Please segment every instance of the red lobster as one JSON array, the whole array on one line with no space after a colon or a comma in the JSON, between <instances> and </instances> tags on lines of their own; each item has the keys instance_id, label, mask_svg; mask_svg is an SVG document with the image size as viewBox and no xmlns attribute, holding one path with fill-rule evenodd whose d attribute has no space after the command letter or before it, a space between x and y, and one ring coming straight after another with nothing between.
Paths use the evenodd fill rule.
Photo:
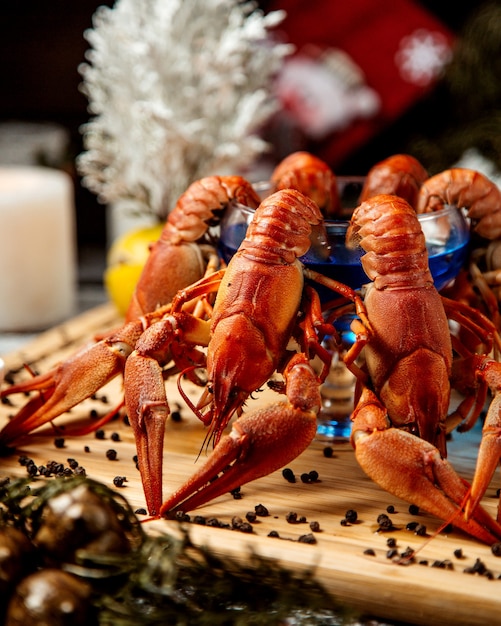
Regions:
<instances>
[{"instance_id":1,"label":"red lobster","mask_svg":"<svg viewBox=\"0 0 501 626\"><path fill-rule=\"evenodd\" d=\"M283 466L307 447L316 433L316 416L321 404L319 386L328 372L331 356L320 344L319 335L336 332L324 324L316 291L304 286L304 270L298 259L309 249L311 228L322 223L322 216L316 204L295 190L284 190L267 197L257 209L245 239L227 267L183 290L174 298L169 316L146 332L137 343L135 351L127 361L125 372L126 405L135 434L144 487L150 512L164 514L170 506L168 502L161 507L161 469L163 424L168 413L168 406L158 358L163 346L169 347L178 332L181 341L195 338L191 324L195 321L198 343L207 345L207 390L195 410L204 423L211 426L218 453L213 455L208 477L195 480L191 486L202 482L203 489L191 495L188 506L198 506L198 497L204 501ZM276 371L283 374L287 401L238 418L229 436L221 436L232 415L239 413L250 394L261 387ZM217 291L211 322L204 325L205 338L200 320L183 317L184 306L192 299ZM355 301L360 315L364 317L363 304L353 290L333 281L327 281L332 288ZM309 362L318 355L325 365L319 377ZM286 348L292 336L296 339L301 351L292 355ZM283 419L289 425L282 437L280 424ZM213 485L206 484L220 471L222 475ZM297 433L293 440L287 440L290 428ZM314 271L309 277L316 279Z\"/></svg>"},{"instance_id":2,"label":"red lobster","mask_svg":"<svg viewBox=\"0 0 501 626\"><path fill-rule=\"evenodd\" d=\"M368 288L364 301L372 328L366 340L356 342L346 361L349 366L363 349L365 380L360 379L353 419L352 441L358 461L366 473L387 490L445 520L453 519L457 526L490 544L499 536L499 526L477 505L492 475L492 461L499 462L499 451L491 450L489 461L481 460L475 476L475 496L468 508L467 520L459 513L468 493L468 488L444 458L446 454L445 435L474 408L467 421L470 428L482 409L488 384L496 395L489 412L489 423L501 425L498 405L501 400L501 365L486 356L494 346L497 352L501 346L500 339L493 325L477 311L441 297L436 290L428 267L425 241L415 212L403 199L381 194L362 204L354 212L348 239L358 241L367 252L362 261L366 273L373 281ZM474 356L449 332L448 319L453 319L475 338L477 347L484 349L484 354ZM448 416L450 384L469 392L455 414ZM384 453L385 449L399 450L398 455ZM453 348L459 355L453 366Z\"/></svg>"},{"instance_id":3,"label":"red lobster","mask_svg":"<svg viewBox=\"0 0 501 626\"><path fill-rule=\"evenodd\" d=\"M493 290L501 281L500 272L489 267L489 257L481 239L495 240L501 237L501 192L495 183L482 174L474 170L463 168L453 168L444 171L426 180L420 188L416 206L417 213L422 213L440 210L445 205L452 205L465 210L472 223L472 231L478 236L468 264L459 275L453 286L446 291L447 295L457 300L463 300L488 314L501 331L501 319L499 311L499 302ZM494 250L497 242L492 242L487 249ZM482 262L486 266L481 270Z\"/></svg>"},{"instance_id":4,"label":"red lobster","mask_svg":"<svg viewBox=\"0 0 501 626\"><path fill-rule=\"evenodd\" d=\"M383 194L390 194L399 196L406 200L411 206L415 207L419 191L421 186L428 177L427 171L415 157L407 154L395 154L375 164L368 172L359 200L363 202L376 195Z\"/></svg>"},{"instance_id":5,"label":"red lobster","mask_svg":"<svg viewBox=\"0 0 501 626\"><path fill-rule=\"evenodd\" d=\"M282 160L276 167L271 175L271 180L274 184L276 190L289 189L294 189L299 191L316 202L326 219L335 219L342 209L338 191L336 176L325 162L308 152L299 151L291 154Z\"/></svg>"},{"instance_id":6,"label":"red lobster","mask_svg":"<svg viewBox=\"0 0 501 626\"><path fill-rule=\"evenodd\" d=\"M453 168L444 171L424 181L420 189L416 205L417 212L421 213L438 210L447 204L467 209L467 215L473 222L473 229L478 235L491 240L499 238L501 234L501 192L495 183L477 171L465 168Z\"/></svg>"},{"instance_id":7,"label":"red lobster","mask_svg":"<svg viewBox=\"0 0 501 626\"><path fill-rule=\"evenodd\" d=\"M149 256L137 285L126 315L126 321L131 321L164 305L170 303L178 291L202 278L206 270L208 256L215 253L212 246L203 248L200 243L210 225L215 225L230 201L235 201L255 209L259 204L260 200L251 184L245 179L239 176L210 176L193 182L179 198L174 209L170 212L160 237L152 246Z\"/></svg>"},{"instance_id":8,"label":"red lobster","mask_svg":"<svg viewBox=\"0 0 501 626\"><path fill-rule=\"evenodd\" d=\"M366 315L353 324L357 339L344 358L359 378L352 438L358 460L364 470L385 489L446 520L453 518L456 525L486 543L498 541L501 536L501 527L473 499L468 511L468 519L461 515L461 507L468 494L468 487L444 458L453 358L453 344L448 325L448 316L454 318L489 347L496 337L497 347L501 345L494 329L483 330L484 317L474 311L443 300L434 287L428 267L425 240L414 210L403 199L388 195L380 195L361 205L354 213L349 238L358 240L367 251L362 264L372 281L365 298ZM279 462L283 461L285 447L297 452L295 441L311 429L309 420L298 432L298 423L289 423L286 412L276 410L266 414L266 435L262 432L263 422L244 415L235 422L232 433L222 438L205 465L163 504L161 514L171 514L177 510L189 510L231 489L278 467L273 458L280 452ZM460 370L464 379L462 388L491 385L499 393L501 376L499 364L480 357L478 364L471 364L469 352L457 346L464 353ZM223 476L231 474L231 480L210 482L231 461L235 463ZM461 419L477 394L475 390L463 403L459 411ZM484 489L488 473L483 465L477 472ZM499 424L500 418L496 400L491 409L492 420ZM245 423L245 455L241 457L243 447L241 427ZM364 358L362 369L355 365L355 358L362 354ZM480 409L478 401L470 421L474 420ZM259 466L253 470L249 458L254 462L259 458ZM495 452L490 458L499 459Z\"/></svg>"}]
</instances>

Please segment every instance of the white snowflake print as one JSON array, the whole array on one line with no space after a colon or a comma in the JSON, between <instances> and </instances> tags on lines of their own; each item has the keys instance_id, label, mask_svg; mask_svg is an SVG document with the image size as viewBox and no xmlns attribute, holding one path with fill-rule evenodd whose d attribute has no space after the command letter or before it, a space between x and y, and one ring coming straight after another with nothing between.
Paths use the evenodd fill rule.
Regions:
<instances>
[{"instance_id":1,"label":"white snowflake print","mask_svg":"<svg viewBox=\"0 0 501 626\"><path fill-rule=\"evenodd\" d=\"M452 52L445 36L440 32L418 29L402 39L395 56L395 61L401 75L404 80L424 88L439 77L444 67L451 58Z\"/></svg>"}]
</instances>

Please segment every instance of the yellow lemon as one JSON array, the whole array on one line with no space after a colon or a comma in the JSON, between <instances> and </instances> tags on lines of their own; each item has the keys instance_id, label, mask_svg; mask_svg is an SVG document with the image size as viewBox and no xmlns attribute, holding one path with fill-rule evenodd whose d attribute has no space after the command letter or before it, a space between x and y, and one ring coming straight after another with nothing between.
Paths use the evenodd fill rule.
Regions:
<instances>
[{"instance_id":1,"label":"yellow lemon","mask_svg":"<svg viewBox=\"0 0 501 626\"><path fill-rule=\"evenodd\" d=\"M149 253L149 248L159 237L163 228L163 223L150 227L135 229L126 233L115 240L109 250L107 257L107 265L104 275L104 284L109 297L123 316L126 312L131 298Z\"/></svg>"}]
</instances>

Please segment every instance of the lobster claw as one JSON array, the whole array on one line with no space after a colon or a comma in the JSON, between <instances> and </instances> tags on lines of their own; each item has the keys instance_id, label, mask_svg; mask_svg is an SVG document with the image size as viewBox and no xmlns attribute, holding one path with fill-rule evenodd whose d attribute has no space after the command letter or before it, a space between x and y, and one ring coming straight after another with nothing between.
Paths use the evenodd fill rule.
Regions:
<instances>
[{"instance_id":1,"label":"lobster claw","mask_svg":"<svg viewBox=\"0 0 501 626\"><path fill-rule=\"evenodd\" d=\"M501 363L491 359L485 359L479 371L485 382L489 387L493 395L482 430L482 437L479 449L474 477L472 483L471 491L465 505L465 515L467 519L473 515L488 487L501 458ZM498 507L497 520L501 523L501 507Z\"/></svg>"},{"instance_id":2,"label":"lobster claw","mask_svg":"<svg viewBox=\"0 0 501 626\"><path fill-rule=\"evenodd\" d=\"M493 544L501 539L501 527L479 504L468 520L463 514L463 505L469 493L469 484L458 476L450 463L442 457L436 447L406 431L389 427L389 422L386 411L372 391L364 389L359 403L353 415L354 422L352 441L358 462L367 475L384 489L398 497L417 505L429 513L454 525L469 534L488 544Z\"/></svg>"},{"instance_id":3,"label":"lobster claw","mask_svg":"<svg viewBox=\"0 0 501 626\"><path fill-rule=\"evenodd\" d=\"M91 343L45 374L37 376L7 388L0 393L1 398L12 394L39 391L40 395L34 397L21 409L17 415L6 424L0 433L0 444L5 446L16 445L22 437L58 417L98 391L101 387L123 371L125 361L130 353L135 342L142 332L141 322L131 322L115 333L95 343Z\"/></svg>"},{"instance_id":4,"label":"lobster claw","mask_svg":"<svg viewBox=\"0 0 501 626\"><path fill-rule=\"evenodd\" d=\"M264 476L284 466L304 451L315 437L317 425L316 418L321 405L317 376L303 355L296 355L285 371L287 402L280 402L244 415L235 421L230 433L222 437L203 466L161 506L160 515L166 517L178 511L187 512L246 483Z\"/></svg>"}]
</instances>

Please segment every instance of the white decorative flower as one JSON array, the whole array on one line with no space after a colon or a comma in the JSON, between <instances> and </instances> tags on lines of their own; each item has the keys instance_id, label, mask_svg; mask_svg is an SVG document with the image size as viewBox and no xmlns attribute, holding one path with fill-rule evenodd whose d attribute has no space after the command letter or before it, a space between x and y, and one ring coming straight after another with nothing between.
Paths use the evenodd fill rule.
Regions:
<instances>
[{"instance_id":1,"label":"white decorative flower","mask_svg":"<svg viewBox=\"0 0 501 626\"><path fill-rule=\"evenodd\" d=\"M451 59L452 51L445 37L442 33L421 28L402 38L395 59L398 68L403 79L421 87L426 87L439 77L445 66Z\"/></svg>"},{"instance_id":2,"label":"white decorative flower","mask_svg":"<svg viewBox=\"0 0 501 626\"><path fill-rule=\"evenodd\" d=\"M88 96L91 119L83 128L84 151L76 160L85 185L98 195L101 202L132 199L139 212L150 212L163 219L180 195L192 181L207 175L235 173L249 166L268 146L259 135L259 131L277 107L271 88L271 81L279 70L285 56L292 51L291 45L274 43L267 32L285 17L284 11L275 11L265 15L251 2L231 0L118 0L113 8L100 7L93 17L93 28L84 33L91 46L85 63L79 69L83 78L82 91Z\"/></svg>"}]
</instances>

